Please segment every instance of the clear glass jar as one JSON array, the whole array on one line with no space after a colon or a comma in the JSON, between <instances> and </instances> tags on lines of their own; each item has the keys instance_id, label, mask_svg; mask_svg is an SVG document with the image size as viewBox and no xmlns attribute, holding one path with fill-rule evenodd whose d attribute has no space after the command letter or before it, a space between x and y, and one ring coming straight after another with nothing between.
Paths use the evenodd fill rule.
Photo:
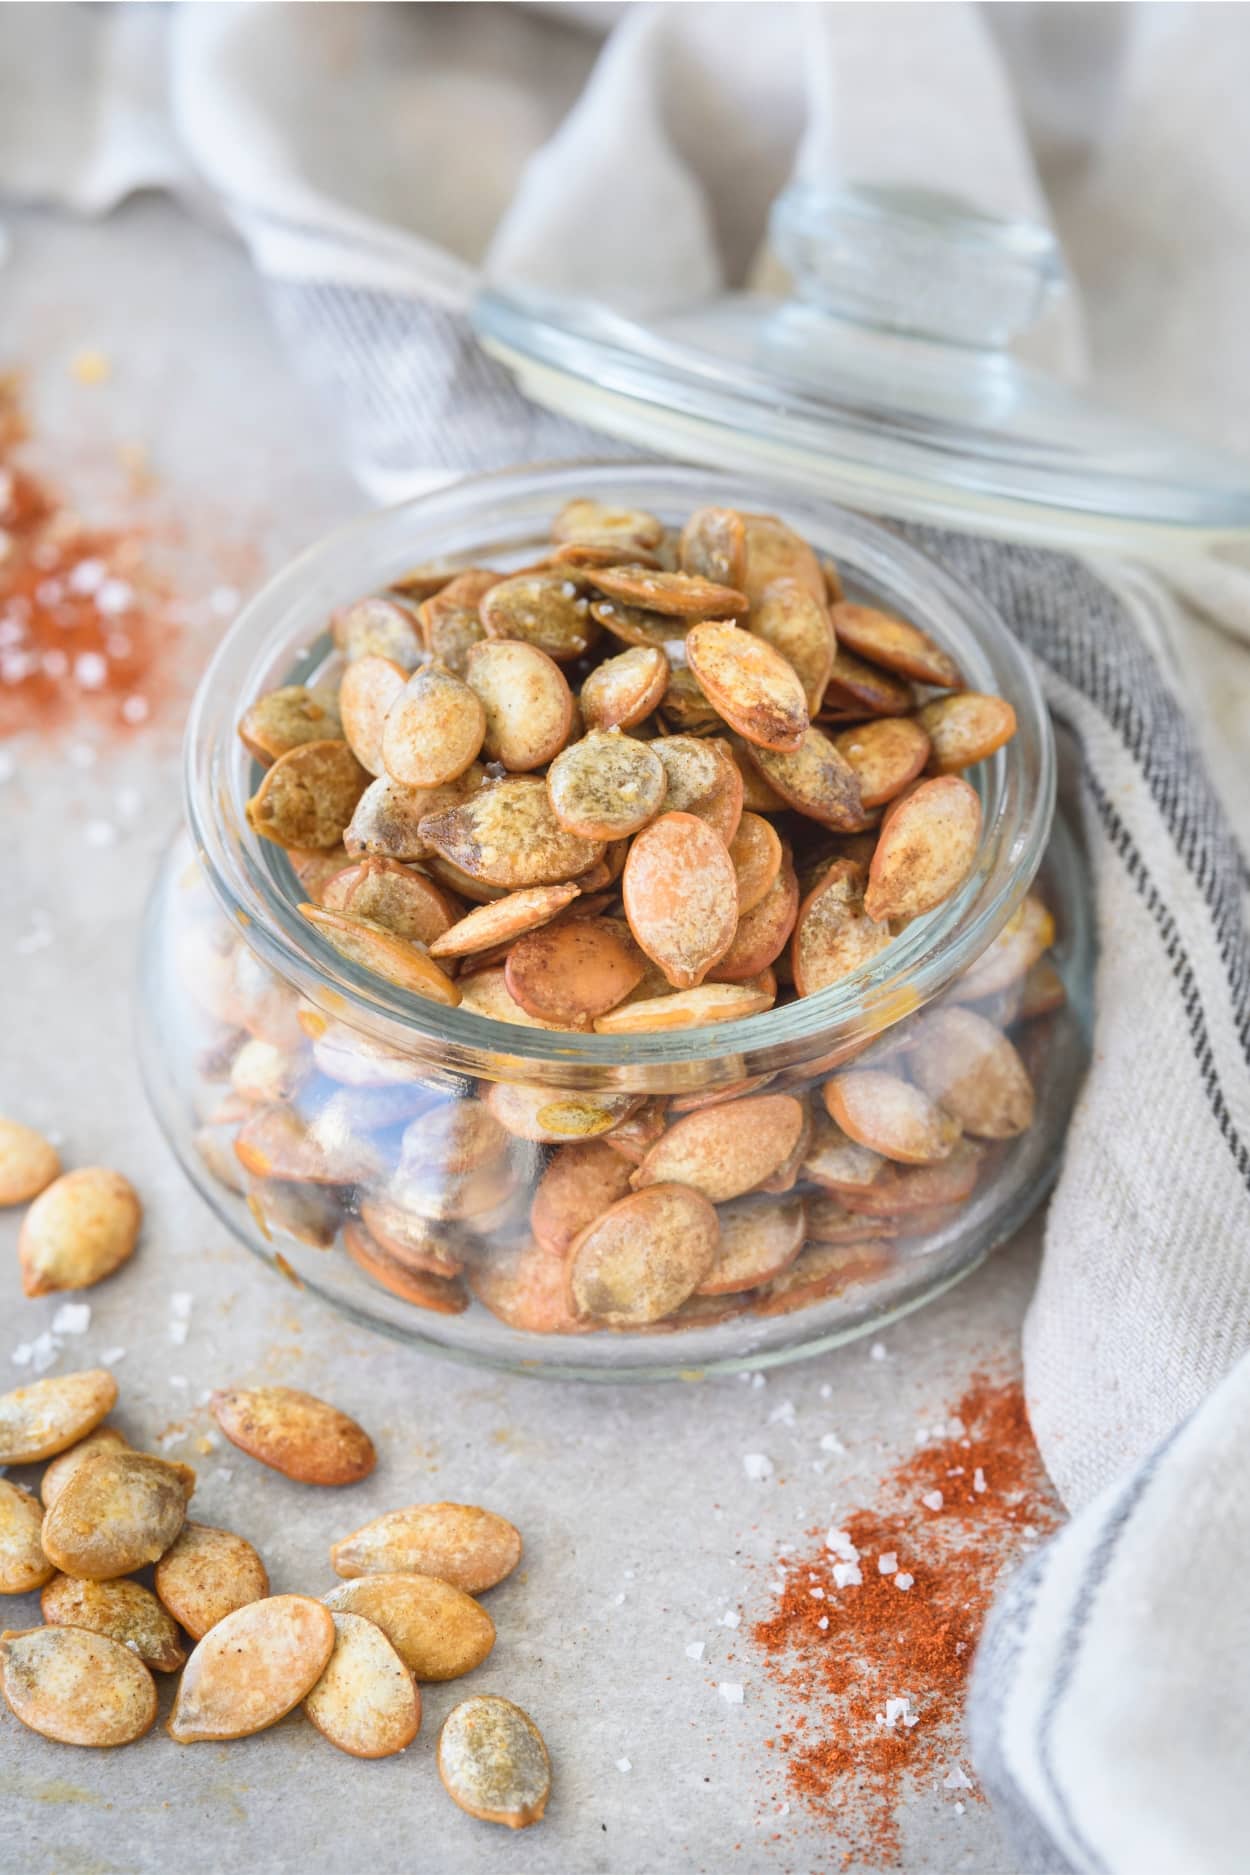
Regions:
<instances>
[{"instance_id":1,"label":"clear glass jar","mask_svg":"<svg viewBox=\"0 0 1250 1875\"><path fill-rule=\"evenodd\" d=\"M156 883L145 928L139 1008L141 1054L151 1101L185 1170L220 1217L263 1260L354 1318L432 1351L506 1369L581 1377L668 1376L781 1362L878 1328L966 1275L1023 1220L1052 1180L1085 1059L1091 956L1087 882L1074 842L1055 813L1055 745L1033 667L986 601L887 530L848 512L696 468L581 462L480 476L355 523L307 552L253 599L219 649L195 700L186 746L186 831L175 841ZM908 616L951 651L972 687L1006 696L1018 714L1015 738L970 774L983 799L983 838L975 872L949 902L909 925L871 964L827 990L739 1022L625 1038L521 1028L415 997L344 960L297 912L303 892L282 849L253 835L243 811L259 772L235 731L246 703L277 685L312 681L331 656L326 624L333 608L384 586L416 562L441 556L507 570L537 557L557 508L575 494L619 501L676 522L702 503L777 512L838 565L849 595ZM900 1189L894 1167L878 1201L824 1177L816 1141L735 1205L765 1209L808 1247L770 1284L691 1299L666 1318L627 1330L589 1326L569 1313L561 1255L531 1238L530 1201L560 1142L585 1141L588 1121L632 1169L656 1131L698 1111L752 1121L751 1099L785 1092L823 1126L821 1088L840 1064L887 1066L913 1050L936 1004L974 1008L1008 1030L1034 1086L1033 1121L1014 1137L974 1143L959 1177ZM1010 980L1009 939L1031 887L1056 921L1046 982ZM464 1110L493 1085L547 1091L520 1098L516 1133L479 1163ZM269 1043L258 1076L239 1075L238 1054L249 1038ZM264 1149L234 1150L244 1125Z\"/></svg>"}]
</instances>

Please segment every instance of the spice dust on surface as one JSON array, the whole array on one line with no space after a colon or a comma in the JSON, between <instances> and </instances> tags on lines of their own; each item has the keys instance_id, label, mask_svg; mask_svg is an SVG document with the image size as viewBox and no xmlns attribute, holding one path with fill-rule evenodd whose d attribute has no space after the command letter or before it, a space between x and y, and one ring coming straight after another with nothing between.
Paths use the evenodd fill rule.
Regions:
<instances>
[{"instance_id":1,"label":"spice dust on surface","mask_svg":"<svg viewBox=\"0 0 1250 1875\"><path fill-rule=\"evenodd\" d=\"M881 1480L875 1503L840 1518L836 1528L816 1531L773 1563L772 1608L749 1632L781 1702L783 1717L770 1746L787 1794L828 1823L838 1840L842 1867L890 1868L901 1859L901 1809L927 1789L954 1806L978 1797L962 1738L962 1698L979 1635L999 1577L1062 1521L1062 1510L1043 1469L1030 1431L1020 1383L976 1375L941 1424L926 1428L917 1450Z\"/></svg>"}]
</instances>

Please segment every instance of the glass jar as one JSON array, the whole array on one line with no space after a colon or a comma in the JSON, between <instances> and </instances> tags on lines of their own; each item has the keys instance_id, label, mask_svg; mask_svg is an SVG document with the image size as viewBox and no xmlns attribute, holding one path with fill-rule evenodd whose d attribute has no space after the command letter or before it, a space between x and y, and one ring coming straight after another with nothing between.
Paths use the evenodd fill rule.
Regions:
<instances>
[{"instance_id":1,"label":"glass jar","mask_svg":"<svg viewBox=\"0 0 1250 1875\"><path fill-rule=\"evenodd\" d=\"M498 1368L581 1377L668 1376L772 1364L875 1330L965 1276L1022 1221L1052 1180L1085 1058L1091 955L1087 882L1073 841L1055 812L1056 746L1031 663L983 598L887 530L840 509L697 468L616 462L529 468L474 478L357 522L307 552L253 598L218 651L193 705L186 750L186 829L166 856L146 918L140 1000L140 1048L151 1101L185 1170L220 1217L261 1259L354 1318L430 1350ZM826 990L741 1021L626 1038L517 1027L416 997L343 959L298 913L302 890L284 850L252 834L243 811L260 773L235 730L245 705L276 685L312 682L333 657L326 626L333 608L385 586L416 562L441 557L505 570L532 561L546 545L552 515L577 494L644 508L672 524L703 503L778 513L839 567L849 596L908 616L953 654L971 687L1005 696L1017 711L1017 735L969 775L981 795L984 827L976 869L952 899L910 924L870 964ZM777 1263L750 1287L691 1294L660 1319L598 1326L570 1308L563 1228L533 1228L534 1195L565 1147L598 1137L620 1162L620 1193L659 1134L698 1115L707 1140L750 1138L769 1099L769 1120L801 1110L801 1138L752 1190L717 1203L721 1227L766 1234ZM836 1157L822 1089L840 1067L891 1068L923 1048L928 1086L943 1074L937 1007L972 1011L1008 1034L1033 1086L1031 1121L1002 1138L965 1140L926 1182L893 1164L869 1169ZM1054 922L1045 964L1025 978L1016 964L1035 953L1039 896Z\"/></svg>"}]
</instances>

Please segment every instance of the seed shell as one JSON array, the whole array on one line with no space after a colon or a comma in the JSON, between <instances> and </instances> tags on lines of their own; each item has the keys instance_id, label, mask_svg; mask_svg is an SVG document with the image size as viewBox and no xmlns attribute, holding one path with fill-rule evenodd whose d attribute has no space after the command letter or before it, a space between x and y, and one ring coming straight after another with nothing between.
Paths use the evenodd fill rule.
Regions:
<instances>
[{"instance_id":1,"label":"seed shell","mask_svg":"<svg viewBox=\"0 0 1250 1875\"><path fill-rule=\"evenodd\" d=\"M630 1327L661 1320L691 1295L712 1270L719 1240L718 1215L705 1197L687 1184L654 1182L617 1203L578 1234L568 1253L569 1293L575 1310L611 1327Z\"/></svg>"},{"instance_id":2,"label":"seed shell","mask_svg":"<svg viewBox=\"0 0 1250 1875\"><path fill-rule=\"evenodd\" d=\"M957 664L928 635L915 626L879 609L843 601L833 607L832 620L838 642L852 653L918 682L949 688L960 688L962 680Z\"/></svg>"},{"instance_id":3,"label":"seed shell","mask_svg":"<svg viewBox=\"0 0 1250 1875\"><path fill-rule=\"evenodd\" d=\"M269 1595L269 1580L262 1560L251 1544L233 1532L187 1520L175 1541L155 1565L154 1584L158 1599L197 1642L226 1615Z\"/></svg>"},{"instance_id":4,"label":"seed shell","mask_svg":"<svg viewBox=\"0 0 1250 1875\"><path fill-rule=\"evenodd\" d=\"M15 1121L0 1118L0 1206L24 1204L36 1197L57 1178L60 1171L59 1153L45 1138L33 1129Z\"/></svg>"},{"instance_id":5,"label":"seed shell","mask_svg":"<svg viewBox=\"0 0 1250 1875\"><path fill-rule=\"evenodd\" d=\"M421 660L422 649L414 613L407 604L381 596L372 596L355 602L335 613L331 623L331 634L335 646L349 662L368 656L380 656L396 662L406 671L414 670Z\"/></svg>"},{"instance_id":6,"label":"seed shell","mask_svg":"<svg viewBox=\"0 0 1250 1875\"><path fill-rule=\"evenodd\" d=\"M423 1682L448 1682L476 1669L489 1655L496 1639L495 1623L484 1607L461 1589L432 1575L408 1572L366 1575L341 1583L323 1599L331 1611L361 1616L378 1626L411 1674Z\"/></svg>"},{"instance_id":7,"label":"seed shell","mask_svg":"<svg viewBox=\"0 0 1250 1875\"><path fill-rule=\"evenodd\" d=\"M411 1573L435 1576L472 1596L495 1585L512 1572L521 1558L522 1544L519 1532L503 1517L478 1507L446 1502L413 1505L383 1514L333 1545L330 1554L335 1573L346 1579L376 1574Z\"/></svg>"},{"instance_id":8,"label":"seed shell","mask_svg":"<svg viewBox=\"0 0 1250 1875\"><path fill-rule=\"evenodd\" d=\"M591 568L586 571L587 581L610 599L657 613L683 619L731 618L747 611L749 603L745 593L691 574L653 570L642 565L619 565L609 568Z\"/></svg>"},{"instance_id":9,"label":"seed shell","mask_svg":"<svg viewBox=\"0 0 1250 1875\"><path fill-rule=\"evenodd\" d=\"M806 1231L806 1209L803 1199L787 1199L780 1202L761 1203L746 1201L719 1209L720 1239L716 1260L708 1276L700 1283L697 1294L708 1296L751 1290L775 1279L796 1259L803 1245Z\"/></svg>"},{"instance_id":10,"label":"seed shell","mask_svg":"<svg viewBox=\"0 0 1250 1875\"><path fill-rule=\"evenodd\" d=\"M908 1063L918 1085L949 1111L968 1133L980 1138L1007 1139L1020 1135L1033 1123L1034 1089L1021 1057L1009 1039L989 1021L971 1009L950 1006L924 1016Z\"/></svg>"},{"instance_id":11,"label":"seed shell","mask_svg":"<svg viewBox=\"0 0 1250 1875\"><path fill-rule=\"evenodd\" d=\"M306 1596L289 1594L253 1601L223 1616L196 1645L183 1673L167 1729L177 1743L230 1739L251 1735L276 1723L305 1698L322 1675L333 1651L336 1631L333 1616L323 1604Z\"/></svg>"},{"instance_id":12,"label":"seed shell","mask_svg":"<svg viewBox=\"0 0 1250 1875\"><path fill-rule=\"evenodd\" d=\"M483 748L485 755L515 773L537 769L552 761L566 745L574 723L574 701L569 686L558 664L539 647L525 642L493 639L471 648L466 659L465 680L483 705L486 724Z\"/></svg>"},{"instance_id":13,"label":"seed shell","mask_svg":"<svg viewBox=\"0 0 1250 1875\"><path fill-rule=\"evenodd\" d=\"M431 955L437 957L459 957L488 950L499 944L509 944L529 931L546 924L579 896L579 886L568 884L527 888L470 912L430 945Z\"/></svg>"},{"instance_id":14,"label":"seed shell","mask_svg":"<svg viewBox=\"0 0 1250 1875\"><path fill-rule=\"evenodd\" d=\"M0 1476L0 1594L23 1594L39 1588L49 1580L54 1571L41 1547L42 1507L34 1495L6 1478Z\"/></svg>"},{"instance_id":15,"label":"seed shell","mask_svg":"<svg viewBox=\"0 0 1250 1875\"><path fill-rule=\"evenodd\" d=\"M832 1120L853 1140L888 1159L902 1164L930 1164L949 1156L962 1134L959 1122L915 1086L887 1072L868 1069L841 1075L826 1084L823 1093Z\"/></svg>"},{"instance_id":16,"label":"seed shell","mask_svg":"<svg viewBox=\"0 0 1250 1875\"><path fill-rule=\"evenodd\" d=\"M719 619L694 626L686 638L686 656L699 684L720 715L751 744L782 752L798 750L807 731L809 718L802 682L790 664L764 640Z\"/></svg>"},{"instance_id":17,"label":"seed shell","mask_svg":"<svg viewBox=\"0 0 1250 1875\"><path fill-rule=\"evenodd\" d=\"M380 1626L358 1614L346 1611L333 1613L334 1645L326 1669L302 1703L305 1715L322 1735L348 1755L365 1759L380 1759L404 1750L417 1735L422 1717L421 1696L410 1671Z\"/></svg>"},{"instance_id":18,"label":"seed shell","mask_svg":"<svg viewBox=\"0 0 1250 1875\"><path fill-rule=\"evenodd\" d=\"M62 1574L54 1576L43 1590L40 1603L44 1621L50 1626L69 1626L108 1636L126 1647L154 1671L176 1672L186 1660L176 1623L151 1591L139 1583L125 1578L101 1582L80 1581Z\"/></svg>"},{"instance_id":19,"label":"seed shell","mask_svg":"<svg viewBox=\"0 0 1250 1875\"><path fill-rule=\"evenodd\" d=\"M911 684L905 679L859 658L839 642L834 658L830 680L826 690L822 714L839 710L857 717L877 715L896 716L907 714L915 705L915 693ZM833 628L837 631L836 615Z\"/></svg>"},{"instance_id":20,"label":"seed shell","mask_svg":"<svg viewBox=\"0 0 1250 1875\"><path fill-rule=\"evenodd\" d=\"M150 1671L130 1649L107 1637L78 1627L49 1626L26 1630L9 1630L0 1635L0 1691L21 1723L55 1742L88 1747L109 1748L131 1743L149 1731L157 1715L157 1693Z\"/></svg>"},{"instance_id":21,"label":"seed shell","mask_svg":"<svg viewBox=\"0 0 1250 1875\"><path fill-rule=\"evenodd\" d=\"M484 789L460 805L422 819L420 833L433 849L471 876L507 890L568 882L584 872L602 857L602 843L576 836L560 826L552 810L545 781L535 776L519 776Z\"/></svg>"},{"instance_id":22,"label":"seed shell","mask_svg":"<svg viewBox=\"0 0 1250 1875\"><path fill-rule=\"evenodd\" d=\"M599 633L590 611L584 587L574 570L566 568L518 575L497 583L483 599L480 612L487 639L516 640L535 646L558 663L574 662L587 651Z\"/></svg>"},{"instance_id":23,"label":"seed shell","mask_svg":"<svg viewBox=\"0 0 1250 1875\"><path fill-rule=\"evenodd\" d=\"M731 509L707 506L693 512L682 529L679 549L681 571L732 589L742 589L747 567L746 526L741 515Z\"/></svg>"},{"instance_id":24,"label":"seed shell","mask_svg":"<svg viewBox=\"0 0 1250 1875\"><path fill-rule=\"evenodd\" d=\"M65 1574L93 1581L103 1581L128 1574L159 1559L179 1535L196 1479L191 1468L127 1449L100 1450L73 1473L46 1514L41 1538L49 1560Z\"/></svg>"},{"instance_id":25,"label":"seed shell","mask_svg":"<svg viewBox=\"0 0 1250 1875\"><path fill-rule=\"evenodd\" d=\"M764 1094L721 1107L701 1109L676 1121L653 1147L634 1176L635 1188L673 1182L703 1193L712 1203L722 1203L753 1190L785 1163L803 1135L805 1116L803 1104L793 1095Z\"/></svg>"},{"instance_id":26,"label":"seed shell","mask_svg":"<svg viewBox=\"0 0 1250 1875\"><path fill-rule=\"evenodd\" d=\"M863 807L871 809L888 803L921 774L930 755L930 738L922 726L923 712L920 719L905 717L878 718L844 731L833 739L833 746L854 771L858 783Z\"/></svg>"},{"instance_id":27,"label":"seed shell","mask_svg":"<svg viewBox=\"0 0 1250 1875\"><path fill-rule=\"evenodd\" d=\"M470 687L441 666L429 665L413 672L388 713L383 727L381 749L387 775L408 787L442 786L454 781L471 766L482 747L486 724L484 706Z\"/></svg>"},{"instance_id":28,"label":"seed shell","mask_svg":"<svg viewBox=\"0 0 1250 1875\"><path fill-rule=\"evenodd\" d=\"M740 917L754 910L768 894L781 869L783 852L781 839L770 823L756 812L743 814L729 847L737 881Z\"/></svg>"},{"instance_id":29,"label":"seed shell","mask_svg":"<svg viewBox=\"0 0 1250 1875\"><path fill-rule=\"evenodd\" d=\"M281 1386L219 1389L212 1394L208 1406L220 1429L233 1444L266 1466L302 1483L331 1486L355 1483L372 1473L377 1460L373 1443L358 1423L337 1408L309 1393Z\"/></svg>"},{"instance_id":30,"label":"seed shell","mask_svg":"<svg viewBox=\"0 0 1250 1875\"><path fill-rule=\"evenodd\" d=\"M641 949L658 964L675 989L694 989L731 947L737 924L737 886L733 866L723 839L703 821L691 813L666 812L633 840L622 879L623 902L630 929Z\"/></svg>"},{"instance_id":31,"label":"seed shell","mask_svg":"<svg viewBox=\"0 0 1250 1875\"><path fill-rule=\"evenodd\" d=\"M655 646L635 646L599 664L584 680L579 698L582 715L588 730L627 729L641 723L658 707L666 692L670 678L670 664L663 650Z\"/></svg>"},{"instance_id":32,"label":"seed shell","mask_svg":"<svg viewBox=\"0 0 1250 1875\"><path fill-rule=\"evenodd\" d=\"M547 1750L537 1727L522 1709L497 1695L479 1695L453 1708L440 1733L438 1747L439 1775L449 1795L460 1808L480 1820L500 1823L517 1830L542 1819L550 1791L550 1765Z\"/></svg>"},{"instance_id":33,"label":"seed shell","mask_svg":"<svg viewBox=\"0 0 1250 1875\"><path fill-rule=\"evenodd\" d=\"M649 999L625 1003L594 1021L595 1032L606 1034L647 1033L704 1026L724 1021L740 1020L771 1008L776 995L758 984L726 984L706 982L699 987Z\"/></svg>"},{"instance_id":34,"label":"seed shell","mask_svg":"<svg viewBox=\"0 0 1250 1875\"><path fill-rule=\"evenodd\" d=\"M1004 698L965 691L931 701L920 710L917 720L929 736L932 746L931 771L940 774L958 772L992 755L1014 735L1017 725L1015 711Z\"/></svg>"},{"instance_id":35,"label":"seed shell","mask_svg":"<svg viewBox=\"0 0 1250 1875\"><path fill-rule=\"evenodd\" d=\"M406 686L407 672L401 665L385 657L368 655L348 664L344 673L338 698L343 736L360 764L375 778L385 772L382 748L382 734L387 715Z\"/></svg>"},{"instance_id":36,"label":"seed shell","mask_svg":"<svg viewBox=\"0 0 1250 1875\"><path fill-rule=\"evenodd\" d=\"M117 1385L108 1370L92 1369L38 1380L0 1396L0 1465L17 1465L40 1462L68 1449L94 1430L117 1402Z\"/></svg>"},{"instance_id":37,"label":"seed shell","mask_svg":"<svg viewBox=\"0 0 1250 1875\"><path fill-rule=\"evenodd\" d=\"M666 800L667 777L664 765L648 745L617 730L594 730L556 756L548 772L547 787L553 814L562 828L587 840L613 841L629 836L648 824L660 811Z\"/></svg>"},{"instance_id":38,"label":"seed shell","mask_svg":"<svg viewBox=\"0 0 1250 1875\"><path fill-rule=\"evenodd\" d=\"M78 1468L98 1452L104 1450L128 1449L128 1441L115 1427L102 1425L47 1464L40 1483L40 1494L45 1510L50 1509L69 1479Z\"/></svg>"},{"instance_id":39,"label":"seed shell","mask_svg":"<svg viewBox=\"0 0 1250 1875\"><path fill-rule=\"evenodd\" d=\"M645 960L619 924L610 921L586 919L547 927L521 938L509 953L504 977L512 997L532 1015L570 1027L588 1026L591 1020L617 1006L643 980Z\"/></svg>"},{"instance_id":40,"label":"seed shell","mask_svg":"<svg viewBox=\"0 0 1250 1875\"><path fill-rule=\"evenodd\" d=\"M531 1227L538 1244L554 1257L563 1257L578 1234L630 1190L630 1163L605 1140L593 1140L558 1148L536 1188L530 1212Z\"/></svg>"},{"instance_id":41,"label":"seed shell","mask_svg":"<svg viewBox=\"0 0 1250 1875\"><path fill-rule=\"evenodd\" d=\"M657 738L648 746L664 767L667 783L664 805L667 812L691 813L708 823L728 847L734 839L742 817L744 778L730 751L728 743L720 738L697 738L688 734Z\"/></svg>"},{"instance_id":42,"label":"seed shell","mask_svg":"<svg viewBox=\"0 0 1250 1875\"><path fill-rule=\"evenodd\" d=\"M753 747L748 753L768 784L787 805L837 832L853 833L861 830L868 824L856 771L848 760L818 727L809 727L796 750L784 753Z\"/></svg>"},{"instance_id":43,"label":"seed shell","mask_svg":"<svg viewBox=\"0 0 1250 1875\"><path fill-rule=\"evenodd\" d=\"M959 776L943 776L921 782L893 807L882 828L870 867L863 903L870 918L879 919L919 916L949 898L967 879L975 864L981 829L981 802L972 787Z\"/></svg>"},{"instance_id":44,"label":"seed shell","mask_svg":"<svg viewBox=\"0 0 1250 1875\"><path fill-rule=\"evenodd\" d=\"M431 850L419 833L419 822L428 815L443 812L465 800L481 786L485 772L475 763L453 782L435 788L409 788L383 775L365 788L343 837L347 855L360 857L372 855L406 861L426 859Z\"/></svg>"},{"instance_id":45,"label":"seed shell","mask_svg":"<svg viewBox=\"0 0 1250 1875\"><path fill-rule=\"evenodd\" d=\"M133 1254L142 1218L142 1207L133 1186L122 1175L104 1167L84 1167L58 1177L35 1198L23 1220L17 1243L24 1290L28 1297L88 1287L111 1275Z\"/></svg>"},{"instance_id":46,"label":"seed shell","mask_svg":"<svg viewBox=\"0 0 1250 1875\"><path fill-rule=\"evenodd\" d=\"M344 733L340 715L340 700L328 685L312 688L296 685L279 688L260 697L245 712L238 726L239 735L251 754L266 765L304 742L339 737Z\"/></svg>"},{"instance_id":47,"label":"seed shell","mask_svg":"<svg viewBox=\"0 0 1250 1875\"><path fill-rule=\"evenodd\" d=\"M810 716L819 711L831 673L835 650L834 633L824 601L811 593L798 579L780 578L767 587L751 608L750 631L775 649L795 671L802 684Z\"/></svg>"},{"instance_id":48,"label":"seed shell","mask_svg":"<svg viewBox=\"0 0 1250 1875\"><path fill-rule=\"evenodd\" d=\"M868 916L863 899L864 876L861 868L849 860L837 860L800 905L791 947L791 961L795 986L800 996L813 995L837 982L874 959L890 941L889 926Z\"/></svg>"},{"instance_id":49,"label":"seed shell","mask_svg":"<svg viewBox=\"0 0 1250 1875\"><path fill-rule=\"evenodd\" d=\"M453 1008L460 1002L460 992L455 983L412 941L395 933L384 925L352 912L336 912L304 902L297 909L344 958L409 992Z\"/></svg>"},{"instance_id":50,"label":"seed shell","mask_svg":"<svg viewBox=\"0 0 1250 1875\"><path fill-rule=\"evenodd\" d=\"M286 848L324 849L336 846L343 838L370 778L344 739L327 739L303 743L275 760L246 806L247 820L255 833Z\"/></svg>"}]
</instances>

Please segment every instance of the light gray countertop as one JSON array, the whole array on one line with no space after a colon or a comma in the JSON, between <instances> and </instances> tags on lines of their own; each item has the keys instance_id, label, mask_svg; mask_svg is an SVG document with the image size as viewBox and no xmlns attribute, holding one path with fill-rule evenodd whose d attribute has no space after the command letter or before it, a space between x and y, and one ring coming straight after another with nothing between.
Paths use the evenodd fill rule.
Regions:
<instances>
[{"instance_id":1,"label":"light gray countertop","mask_svg":"<svg viewBox=\"0 0 1250 1875\"><path fill-rule=\"evenodd\" d=\"M840 1871L844 1839L792 1806L765 1745L779 1714L745 1628L765 1607L764 1563L783 1542L855 1506L982 1364L1011 1369L1035 1263L1032 1233L935 1305L887 1331L881 1360L863 1343L750 1383L587 1388L505 1379L447 1365L352 1328L265 1273L210 1215L174 1164L142 1095L131 1043L137 925L156 858L178 819L177 712L88 769L67 762L64 740L11 743L14 772L0 788L0 1109L61 1135L66 1164L113 1164L137 1184L148 1211L141 1249L120 1275L90 1293L90 1331L63 1344L57 1370L88 1365L118 1347L122 1430L200 1468L196 1516L237 1529L258 1544L278 1590L329 1587L328 1542L384 1509L429 1496L483 1503L513 1518L527 1540L523 1570L489 1597L500 1643L470 1686L508 1693L535 1715L551 1747L556 1783L547 1822L519 1838L466 1819L440 1792L431 1755L438 1724L465 1687L429 1688L421 1737L402 1758L370 1765L337 1754L297 1718L242 1744L177 1748L161 1730L124 1752L96 1754L49 1745L0 1710L0 1869L7 1875L258 1872L523 1870L529 1875L685 1870ZM39 437L54 472L108 492L117 442L147 445L166 509L187 521L182 591L197 601L236 579L244 542L265 571L363 504L335 461L322 414L288 376L246 264L232 245L149 199L96 228L19 216L3 288L0 362L28 366ZM266 1471L225 1445L204 1453L207 1388L267 1380L308 1387L359 1416L380 1447L377 1474L348 1493L314 1492ZM903 1869L914 1875L1012 1875L988 1807L934 1787L907 1811ZM17 1216L0 1220L0 1387L21 1381L11 1350L49 1328L60 1299L24 1300L14 1258ZM202 662L222 623L210 604L193 604L187 663ZM81 346L97 346L113 364L108 383L87 388L68 369ZM170 1339L170 1296L195 1298L185 1346ZM88 818L112 821L117 843L96 849L82 837ZM774 1476L751 1484L741 1463L748 1450L771 1456ZM34 1596L5 1606L9 1626L38 1620ZM744 1683L741 1708L717 1697L721 1678ZM743 1614L738 1633L719 1623L726 1608ZM833 1430L845 1452L821 1450Z\"/></svg>"}]
</instances>

